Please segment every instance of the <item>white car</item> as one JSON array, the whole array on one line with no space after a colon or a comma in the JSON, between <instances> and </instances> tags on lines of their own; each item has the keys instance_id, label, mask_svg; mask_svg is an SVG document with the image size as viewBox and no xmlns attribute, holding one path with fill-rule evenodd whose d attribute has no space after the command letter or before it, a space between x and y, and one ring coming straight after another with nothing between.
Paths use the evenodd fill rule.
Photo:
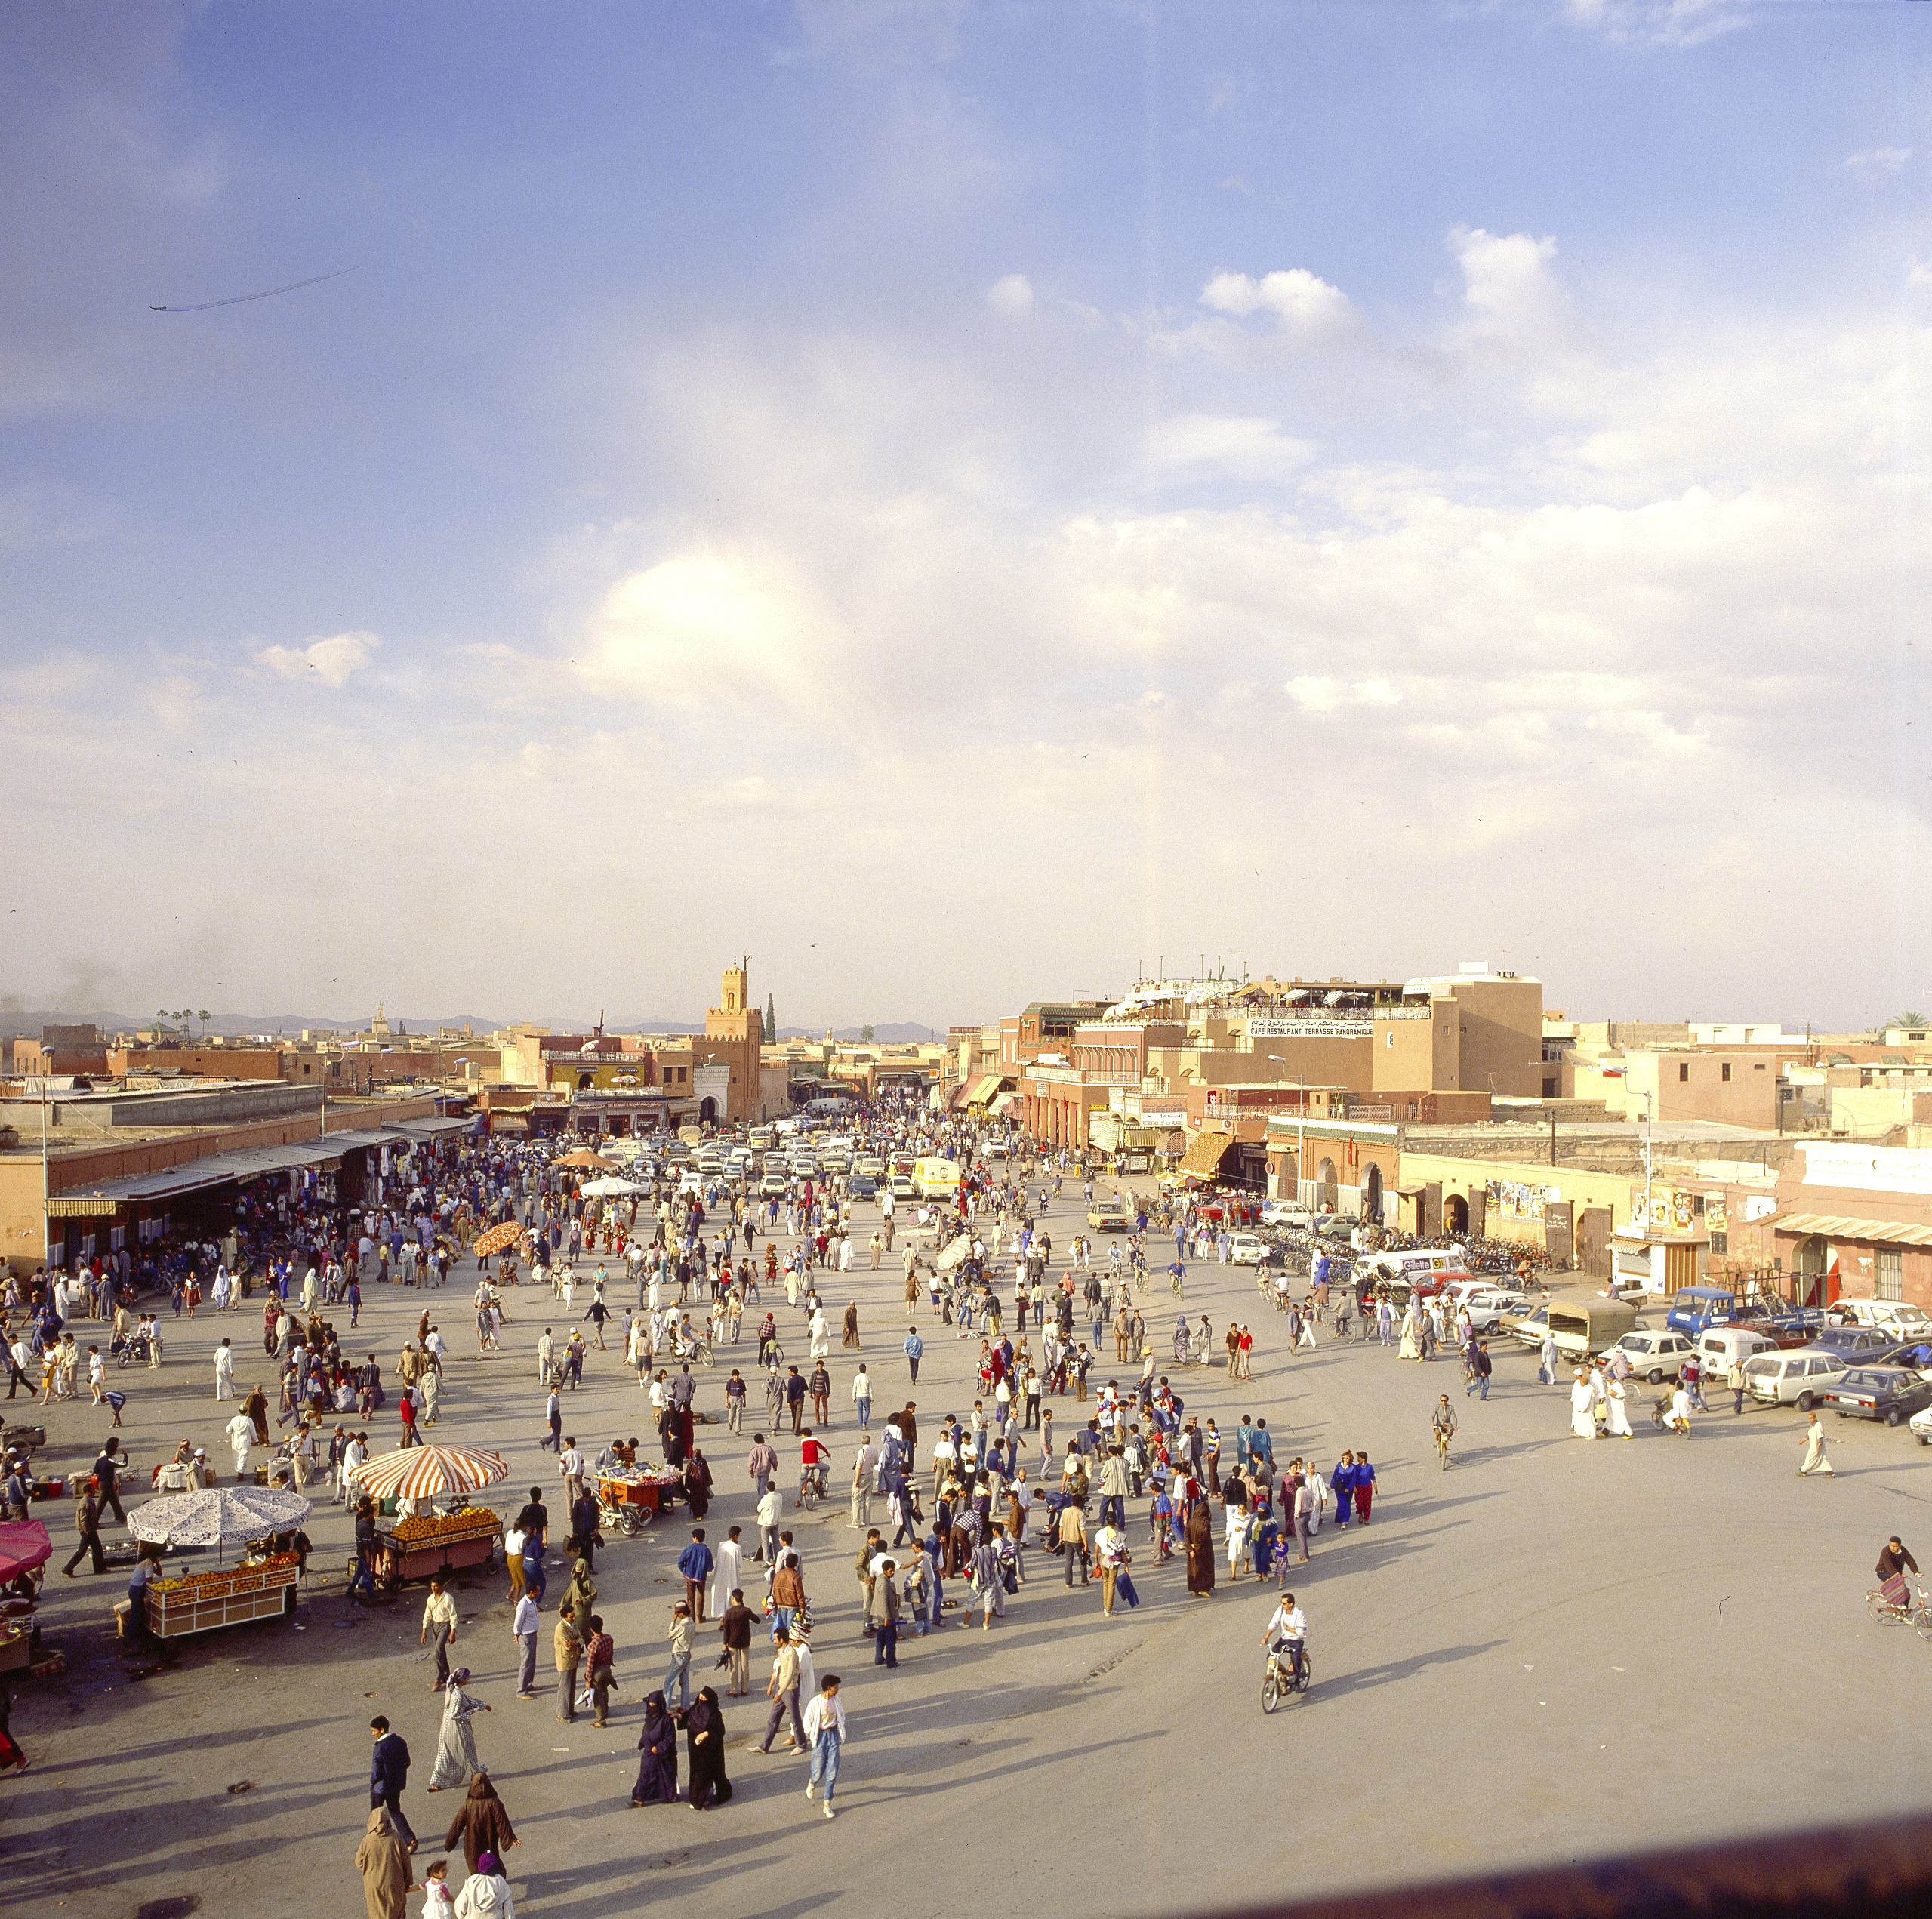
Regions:
<instances>
[{"instance_id":1,"label":"white car","mask_svg":"<svg viewBox=\"0 0 1932 1919\"><path fill-rule=\"evenodd\" d=\"M1598 1356L1607 1360L1619 1352L1624 1354L1632 1372L1653 1384L1677 1378L1681 1366L1696 1355L1693 1341L1679 1332L1668 1331L1634 1331L1626 1333Z\"/></svg>"},{"instance_id":2,"label":"white car","mask_svg":"<svg viewBox=\"0 0 1932 1919\"><path fill-rule=\"evenodd\" d=\"M1463 1293L1458 1303L1468 1311L1473 1329L1479 1335L1492 1335L1500 1329L1503 1319L1524 1313L1530 1304L1527 1295L1511 1290L1490 1286L1481 1286Z\"/></svg>"},{"instance_id":3,"label":"white car","mask_svg":"<svg viewBox=\"0 0 1932 1919\"><path fill-rule=\"evenodd\" d=\"M1273 1227L1306 1230L1311 1225L1314 1216L1310 1209L1297 1203L1283 1200L1276 1200L1265 1203L1259 1215L1262 1224Z\"/></svg>"},{"instance_id":4,"label":"white car","mask_svg":"<svg viewBox=\"0 0 1932 1919\"><path fill-rule=\"evenodd\" d=\"M1932 1445L1932 1406L1928 1406L1912 1416L1909 1422L1909 1429L1922 1445Z\"/></svg>"},{"instance_id":5,"label":"white car","mask_svg":"<svg viewBox=\"0 0 1932 1919\"><path fill-rule=\"evenodd\" d=\"M1794 1404L1808 1411L1820 1402L1825 1392L1850 1369L1844 1354L1813 1348L1757 1354L1745 1363L1746 1389L1752 1399L1777 1404Z\"/></svg>"},{"instance_id":6,"label":"white car","mask_svg":"<svg viewBox=\"0 0 1932 1919\"><path fill-rule=\"evenodd\" d=\"M1254 1234L1237 1232L1230 1235L1229 1261L1234 1265L1257 1265L1265 1262L1270 1256L1272 1249L1268 1241Z\"/></svg>"}]
</instances>

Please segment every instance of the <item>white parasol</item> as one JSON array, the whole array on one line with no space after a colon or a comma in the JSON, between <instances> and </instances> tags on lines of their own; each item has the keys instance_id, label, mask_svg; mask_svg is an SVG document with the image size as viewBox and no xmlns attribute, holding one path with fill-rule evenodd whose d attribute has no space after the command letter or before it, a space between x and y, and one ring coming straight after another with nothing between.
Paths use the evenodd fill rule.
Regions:
<instances>
[{"instance_id":1,"label":"white parasol","mask_svg":"<svg viewBox=\"0 0 1932 1919\"><path fill-rule=\"evenodd\" d=\"M147 1500L130 1515L129 1529L137 1539L149 1543L200 1546L254 1539L295 1527L311 1511L311 1502L303 1495L260 1487L239 1486L202 1489Z\"/></svg>"},{"instance_id":2,"label":"white parasol","mask_svg":"<svg viewBox=\"0 0 1932 1919\"><path fill-rule=\"evenodd\" d=\"M646 1189L638 1182L615 1175L608 1175L584 1184L579 1191L585 1197L605 1197L627 1194L633 1194L643 1193Z\"/></svg>"}]
</instances>

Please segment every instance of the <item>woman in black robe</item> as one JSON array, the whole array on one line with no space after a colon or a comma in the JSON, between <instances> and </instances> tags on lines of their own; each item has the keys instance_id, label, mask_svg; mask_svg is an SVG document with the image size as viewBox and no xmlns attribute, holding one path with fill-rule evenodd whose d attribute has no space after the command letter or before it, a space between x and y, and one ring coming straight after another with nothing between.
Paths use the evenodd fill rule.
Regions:
<instances>
[{"instance_id":1,"label":"woman in black robe","mask_svg":"<svg viewBox=\"0 0 1932 1919\"><path fill-rule=\"evenodd\" d=\"M683 1472L686 1495L692 1518L701 1520L705 1517L713 1487L713 1474L700 1449L694 1449Z\"/></svg>"},{"instance_id":2,"label":"woman in black robe","mask_svg":"<svg viewBox=\"0 0 1932 1919\"><path fill-rule=\"evenodd\" d=\"M724 1721L714 1689L705 1686L686 1714L690 1803L695 1811L729 1801L733 1788L726 1773Z\"/></svg>"},{"instance_id":3,"label":"woman in black robe","mask_svg":"<svg viewBox=\"0 0 1932 1919\"><path fill-rule=\"evenodd\" d=\"M666 1709L665 1696L660 1691L649 1694L646 1702L646 1717L638 1745L642 1756L630 1802L633 1806L673 1803L678 1798L676 1722Z\"/></svg>"}]
</instances>

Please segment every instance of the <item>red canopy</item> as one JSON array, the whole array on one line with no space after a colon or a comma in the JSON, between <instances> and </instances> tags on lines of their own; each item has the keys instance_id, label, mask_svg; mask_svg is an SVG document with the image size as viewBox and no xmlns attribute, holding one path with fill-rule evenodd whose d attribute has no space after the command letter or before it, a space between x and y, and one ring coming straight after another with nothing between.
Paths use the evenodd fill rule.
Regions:
<instances>
[{"instance_id":1,"label":"red canopy","mask_svg":"<svg viewBox=\"0 0 1932 1919\"><path fill-rule=\"evenodd\" d=\"M0 1584L9 1583L23 1572L32 1569L50 1560L53 1548L45 1526L38 1521L0 1523Z\"/></svg>"}]
</instances>

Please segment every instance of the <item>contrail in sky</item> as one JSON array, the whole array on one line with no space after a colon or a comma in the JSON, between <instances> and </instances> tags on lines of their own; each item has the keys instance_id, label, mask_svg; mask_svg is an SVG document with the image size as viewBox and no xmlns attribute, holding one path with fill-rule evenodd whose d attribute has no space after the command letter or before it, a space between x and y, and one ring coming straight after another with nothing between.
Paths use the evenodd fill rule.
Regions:
<instances>
[{"instance_id":1,"label":"contrail in sky","mask_svg":"<svg viewBox=\"0 0 1932 1919\"><path fill-rule=\"evenodd\" d=\"M337 277L358 270L353 266L262 291L196 305L182 306L150 306L149 310L168 313L192 313L267 298Z\"/></svg>"}]
</instances>

